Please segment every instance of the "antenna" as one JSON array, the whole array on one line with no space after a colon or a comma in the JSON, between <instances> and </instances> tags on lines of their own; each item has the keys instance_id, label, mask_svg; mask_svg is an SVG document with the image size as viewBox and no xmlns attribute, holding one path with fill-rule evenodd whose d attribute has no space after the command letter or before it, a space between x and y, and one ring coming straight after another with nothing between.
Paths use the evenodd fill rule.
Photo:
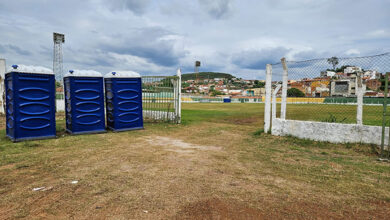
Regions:
<instances>
[{"instance_id":1,"label":"antenna","mask_svg":"<svg viewBox=\"0 0 390 220\"><path fill-rule=\"evenodd\" d=\"M65 43L65 38L64 34L56 33L54 31L53 36L54 47L53 50L53 73L54 71L56 81L60 81L62 85L63 77L63 59L62 44Z\"/></svg>"}]
</instances>

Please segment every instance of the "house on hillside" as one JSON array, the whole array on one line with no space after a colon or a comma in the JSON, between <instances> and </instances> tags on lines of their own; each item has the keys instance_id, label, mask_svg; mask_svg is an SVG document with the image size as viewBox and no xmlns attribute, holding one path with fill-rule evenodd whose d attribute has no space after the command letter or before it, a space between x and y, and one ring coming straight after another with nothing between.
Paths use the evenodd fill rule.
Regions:
<instances>
[{"instance_id":1,"label":"house on hillside","mask_svg":"<svg viewBox=\"0 0 390 220\"><path fill-rule=\"evenodd\" d=\"M255 96L259 97L260 96L265 96L265 88L252 88L250 89L244 90L243 95L246 96Z\"/></svg>"},{"instance_id":2,"label":"house on hillside","mask_svg":"<svg viewBox=\"0 0 390 220\"><path fill-rule=\"evenodd\" d=\"M344 74L346 74L346 75L362 71L361 67L353 66L349 66L344 69Z\"/></svg>"}]
</instances>

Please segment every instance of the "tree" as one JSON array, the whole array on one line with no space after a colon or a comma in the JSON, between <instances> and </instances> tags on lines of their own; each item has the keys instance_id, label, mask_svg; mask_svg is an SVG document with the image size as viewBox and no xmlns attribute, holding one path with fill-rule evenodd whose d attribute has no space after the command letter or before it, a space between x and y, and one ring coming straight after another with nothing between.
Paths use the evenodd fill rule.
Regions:
<instances>
[{"instance_id":1,"label":"tree","mask_svg":"<svg viewBox=\"0 0 390 220\"><path fill-rule=\"evenodd\" d=\"M224 95L224 93L217 90L213 90L210 95L212 96L223 95Z\"/></svg>"},{"instance_id":2,"label":"tree","mask_svg":"<svg viewBox=\"0 0 390 220\"><path fill-rule=\"evenodd\" d=\"M62 87L62 84L60 82L57 81L55 82L56 88Z\"/></svg>"},{"instance_id":3,"label":"tree","mask_svg":"<svg viewBox=\"0 0 390 220\"><path fill-rule=\"evenodd\" d=\"M262 88L266 85L264 84L266 83L259 81L256 82L255 80L255 85L254 83L253 88Z\"/></svg>"},{"instance_id":4,"label":"tree","mask_svg":"<svg viewBox=\"0 0 390 220\"><path fill-rule=\"evenodd\" d=\"M333 70L335 70L336 67L339 63L339 59L336 57L332 57L330 58L329 59L328 57L327 62L333 66Z\"/></svg>"},{"instance_id":5,"label":"tree","mask_svg":"<svg viewBox=\"0 0 390 220\"><path fill-rule=\"evenodd\" d=\"M302 91L296 88L291 88L287 90L287 96L290 97L304 97L305 95Z\"/></svg>"}]
</instances>

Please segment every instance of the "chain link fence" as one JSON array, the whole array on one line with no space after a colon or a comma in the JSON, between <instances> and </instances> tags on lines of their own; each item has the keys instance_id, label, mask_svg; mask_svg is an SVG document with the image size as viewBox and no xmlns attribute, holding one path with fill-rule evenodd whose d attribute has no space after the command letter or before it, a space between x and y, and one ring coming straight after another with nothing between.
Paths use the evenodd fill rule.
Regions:
<instances>
[{"instance_id":1,"label":"chain link fence","mask_svg":"<svg viewBox=\"0 0 390 220\"><path fill-rule=\"evenodd\" d=\"M390 53L380 54L380 55L350 58L342 58L336 57L320 59L315 59L303 61L286 61L288 71L286 119L341 123L357 123L357 118L358 110L357 105L359 92L363 93L363 116L362 120L364 125L381 125L382 121L384 86L384 76L386 72L390 72ZM275 88L278 84L282 84L283 74L283 67L282 63L277 63L272 65L272 87ZM277 103L281 102L282 89L277 94Z\"/></svg>"}]
</instances>

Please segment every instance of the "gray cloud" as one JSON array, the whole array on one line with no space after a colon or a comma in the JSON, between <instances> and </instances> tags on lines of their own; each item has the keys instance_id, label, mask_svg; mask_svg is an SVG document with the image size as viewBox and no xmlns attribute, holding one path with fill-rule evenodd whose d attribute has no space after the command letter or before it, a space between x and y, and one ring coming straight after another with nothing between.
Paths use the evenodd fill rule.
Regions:
<instances>
[{"instance_id":1,"label":"gray cloud","mask_svg":"<svg viewBox=\"0 0 390 220\"><path fill-rule=\"evenodd\" d=\"M226 18L229 16L232 11L232 0L211 0L213 1L205 0L199 0L199 4L205 9L210 16L216 19L221 19Z\"/></svg>"},{"instance_id":2,"label":"gray cloud","mask_svg":"<svg viewBox=\"0 0 390 220\"><path fill-rule=\"evenodd\" d=\"M141 15L145 12L147 8L150 3L150 0L115 0L113 1L107 1L108 4L110 4L112 9L117 10L117 9L122 10L129 10L133 12L133 13L137 15Z\"/></svg>"},{"instance_id":3,"label":"gray cloud","mask_svg":"<svg viewBox=\"0 0 390 220\"><path fill-rule=\"evenodd\" d=\"M126 54L141 57L153 63L164 66L173 66L178 65L180 58L186 55L187 51L183 50L176 51L175 49L176 39L171 39L168 37L174 35L174 33L159 27L153 27L151 28L135 29L131 30L131 34L125 35L119 33L111 36L112 41L102 44L100 48L108 52L114 52L120 54Z\"/></svg>"},{"instance_id":4,"label":"gray cloud","mask_svg":"<svg viewBox=\"0 0 390 220\"><path fill-rule=\"evenodd\" d=\"M118 68L150 73L174 73L176 68L180 66L189 71L193 71L194 60L202 60L202 71L221 71L234 73L238 76L263 76L265 64L279 62L282 55L295 61L334 56L347 56L346 51L353 49L360 52L359 56L372 55L390 51L390 43L388 23L390 15L386 10L390 7L390 1L376 0L369 1L303 0L291 1L287 0L245 1L245 4L235 0L197 1L167 0L162 1L154 0L141 1L131 0L110 1L106 0L65 1L55 0L20 0L16 1L0 1L0 56L7 59L7 63L52 66L52 31L66 34L66 41L64 45L64 68L93 69L102 72ZM368 16L356 16L356 11L371 11Z\"/></svg>"},{"instance_id":5,"label":"gray cloud","mask_svg":"<svg viewBox=\"0 0 390 220\"><path fill-rule=\"evenodd\" d=\"M243 68L252 69L264 69L266 65L267 64L271 64L279 62L281 58L285 56L292 49L290 49L283 47L278 47L274 48L270 48L259 50L248 50L233 54L232 58L232 62L236 65Z\"/></svg>"},{"instance_id":6,"label":"gray cloud","mask_svg":"<svg viewBox=\"0 0 390 220\"><path fill-rule=\"evenodd\" d=\"M15 53L20 55L27 56L33 54L30 51L22 49L20 47L10 44L0 44L0 52L3 53Z\"/></svg>"}]
</instances>

